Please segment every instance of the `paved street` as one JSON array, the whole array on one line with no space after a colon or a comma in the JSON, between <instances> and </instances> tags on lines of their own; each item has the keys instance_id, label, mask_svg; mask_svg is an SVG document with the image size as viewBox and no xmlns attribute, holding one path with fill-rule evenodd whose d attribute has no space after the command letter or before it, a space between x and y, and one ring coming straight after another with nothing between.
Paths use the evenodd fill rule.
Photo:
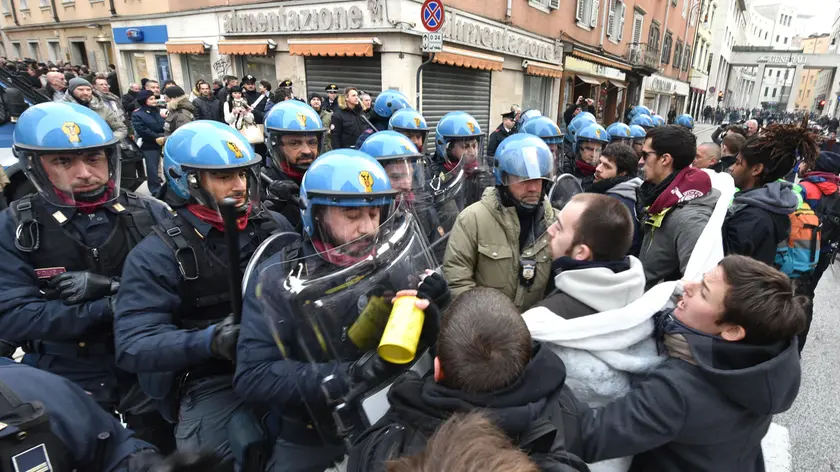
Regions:
<instances>
[{"instance_id":1,"label":"paved street","mask_svg":"<svg viewBox=\"0 0 840 472\"><path fill-rule=\"evenodd\" d=\"M803 377L799 395L792 409L776 418L775 422L779 427L772 428L765 443L765 453L769 467L768 472L819 472L840 470L840 436L836 433L840 422L840 362L840 319L836 301L840 299L840 265L836 277L831 270L826 271L817 290L814 320L803 356ZM696 124L698 143L710 141L715 125Z\"/></svg>"}]
</instances>

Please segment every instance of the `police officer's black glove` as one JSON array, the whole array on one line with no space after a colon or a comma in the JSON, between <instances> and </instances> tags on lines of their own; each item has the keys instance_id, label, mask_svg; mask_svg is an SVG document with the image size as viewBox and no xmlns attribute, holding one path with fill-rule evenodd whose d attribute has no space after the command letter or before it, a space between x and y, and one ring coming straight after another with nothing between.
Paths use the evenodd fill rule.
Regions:
<instances>
[{"instance_id":1,"label":"police officer's black glove","mask_svg":"<svg viewBox=\"0 0 840 472\"><path fill-rule=\"evenodd\" d=\"M232 466L214 453L203 451L198 452L192 451L179 451L165 457L155 451L147 450L136 454L129 459L127 470L131 472L217 472L232 470Z\"/></svg>"},{"instance_id":2,"label":"police officer's black glove","mask_svg":"<svg viewBox=\"0 0 840 472\"><path fill-rule=\"evenodd\" d=\"M300 188L296 182L289 180L274 180L268 187L269 199L285 204L292 200L294 196L298 195Z\"/></svg>"},{"instance_id":3,"label":"police officer's black glove","mask_svg":"<svg viewBox=\"0 0 840 472\"><path fill-rule=\"evenodd\" d=\"M63 300L65 304L71 305L98 300L116 293L119 288L119 279L105 276L85 271L80 272L67 272L59 275L50 280L49 287L59 292L59 297Z\"/></svg>"},{"instance_id":4,"label":"police officer's black glove","mask_svg":"<svg viewBox=\"0 0 840 472\"><path fill-rule=\"evenodd\" d=\"M417 297L429 300L435 304L440 309L445 309L451 301L451 293L447 282L443 276L436 272L433 273L424 278L418 287Z\"/></svg>"},{"instance_id":5,"label":"police officer's black glove","mask_svg":"<svg viewBox=\"0 0 840 472\"><path fill-rule=\"evenodd\" d=\"M214 330L212 335L211 350L214 355L220 358L233 361L235 360L236 346L240 330L240 326L234 323L233 314L226 317L223 321L215 325Z\"/></svg>"},{"instance_id":6,"label":"police officer's black glove","mask_svg":"<svg viewBox=\"0 0 840 472\"><path fill-rule=\"evenodd\" d=\"M390 363L381 358L375 350L366 353L358 360L351 365L348 372L351 379L355 384L364 383L373 386L398 374L411 365L410 364L402 365Z\"/></svg>"}]
</instances>

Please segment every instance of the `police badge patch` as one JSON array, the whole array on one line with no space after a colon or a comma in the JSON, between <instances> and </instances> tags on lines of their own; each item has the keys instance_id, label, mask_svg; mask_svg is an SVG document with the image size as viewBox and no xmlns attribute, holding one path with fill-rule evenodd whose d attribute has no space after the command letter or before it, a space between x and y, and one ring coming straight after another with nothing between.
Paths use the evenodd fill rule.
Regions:
<instances>
[{"instance_id":1,"label":"police badge patch","mask_svg":"<svg viewBox=\"0 0 840 472\"><path fill-rule=\"evenodd\" d=\"M469 120L466 124L470 131L470 133L474 134L475 132L475 125L470 121Z\"/></svg>"},{"instance_id":2,"label":"police badge patch","mask_svg":"<svg viewBox=\"0 0 840 472\"><path fill-rule=\"evenodd\" d=\"M413 122L414 120L415 126L419 128L421 125L421 121L419 117L414 117Z\"/></svg>"},{"instance_id":3,"label":"police badge patch","mask_svg":"<svg viewBox=\"0 0 840 472\"><path fill-rule=\"evenodd\" d=\"M297 113L296 117L302 128L306 129L307 117L304 113L303 113Z\"/></svg>"},{"instance_id":4,"label":"police badge patch","mask_svg":"<svg viewBox=\"0 0 840 472\"><path fill-rule=\"evenodd\" d=\"M235 159L240 159L244 156L242 152L239 148L237 144L231 141L227 141L227 146L234 154Z\"/></svg>"},{"instance_id":5,"label":"police badge patch","mask_svg":"<svg viewBox=\"0 0 840 472\"><path fill-rule=\"evenodd\" d=\"M79 136L80 134L80 129L78 125L74 122L69 121L64 123L61 129L68 137L69 143L77 143L81 141Z\"/></svg>"},{"instance_id":6,"label":"police badge patch","mask_svg":"<svg viewBox=\"0 0 840 472\"><path fill-rule=\"evenodd\" d=\"M12 457L12 463L16 472L52 472L53 470L45 444L41 444L18 454Z\"/></svg>"}]
</instances>

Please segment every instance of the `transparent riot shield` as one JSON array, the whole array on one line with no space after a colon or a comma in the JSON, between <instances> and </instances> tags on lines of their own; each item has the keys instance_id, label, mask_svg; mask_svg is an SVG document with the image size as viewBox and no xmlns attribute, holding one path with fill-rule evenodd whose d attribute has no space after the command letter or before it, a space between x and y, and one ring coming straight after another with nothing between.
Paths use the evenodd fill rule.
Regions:
<instances>
[{"instance_id":1,"label":"transparent riot shield","mask_svg":"<svg viewBox=\"0 0 840 472\"><path fill-rule=\"evenodd\" d=\"M340 247L329 247L304 241L296 247L279 238L263 243L275 246L259 250L247 278L258 281L256 292L269 331L284 359L305 363L308 367L299 373L301 378L320 383L323 393L316 398L301 394L314 426L329 443L341 439L349 441L384 414L388 404L383 393L398 375L411 367L426 372L431 364L422 341L417 345L414 360L395 370L374 385L356 380L353 374L354 362L376 351L392 310L392 301L397 291L417 288L426 270L435 266L424 236L413 214L403 210L394 213L380 225L376 234L351 241ZM325 365L329 365L330 375L323 375Z\"/></svg>"},{"instance_id":2,"label":"transparent riot shield","mask_svg":"<svg viewBox=\"0 0 840 472\"><path fill-rule=\"evenodd\" d=\"M552 206L558 210L562 210L565 205L576 195L583 192L580 181L570 174L563 174L557 177L549 192L548 196Z\"/></svg>"}]
</instances>

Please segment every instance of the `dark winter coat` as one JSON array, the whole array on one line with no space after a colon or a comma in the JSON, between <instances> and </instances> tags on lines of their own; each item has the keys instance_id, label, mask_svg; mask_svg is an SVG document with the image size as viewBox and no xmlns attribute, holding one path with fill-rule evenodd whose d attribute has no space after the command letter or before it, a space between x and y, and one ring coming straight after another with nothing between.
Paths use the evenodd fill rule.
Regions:
<instances>
[{"instance_id":1,"label":"dark winter coat","mask_svg":"<svg viewBox=\"0 0 840 472\"><path fill-rule=\"evenodd\" d=\"M196 120L210 120L224 122L221 109L221 102L215 97L211 95L210 97L199 96L192 101L192 105L196 108L195 117Z\"/></svg>"},{"instance_id":2,"label":"dark winter coat","mask_svg":"<svg viewBox=\"0 0 840 472\"><path fill-rule=\"evenodd\" d=\"M265 108L269 98L255 90L253 91L247 91L243 90L243 96L247 101L250 106L254 106L252 112L254 116L254 122L257 124L263 124L265 115ZM253 105L258 100L260 100L256 106Z\"/></svg>"},{"instance_id":3,"label":"dark winter coat","mask_svg":"<svg viewBox=\"0 0 840 472\"><path fill-rule=\"evenodd\" d=\"M333 114L331 126L331 141L333 149L348 148L352 148L361 134L369 127L363 116L362 108L360 104L351 109L345 102L343 96L339 98L341 105L341 109Z\"/></svg>"},{"instance_id":4,"label":"dark winter coat","mask_svg":"<svg viewBox=\"0 0 840 472\"><path fill-rule=\"evenodd\" d=\"M695 334L679 335L683 339L679 357L669 349L669 358L653 370L624 397L604 407L588 411L581 416L581 432L584 445L584 460L590 462L635 454L630 472L654 471L661 472L761 472L765 471L761 443L768 430L774 414L782 413L790 408L799 390L801 371L796 339L775 345L757 346Z\"/></svg>"},{"instance_id":5,"label":"dark winter coat","mask_svg":"<svg viewBox=\"0 0 840 472\"><path fill-rule=\"evenodd\" d=\"M364 433L349 452L347 472L373 472L384 471L384 461L422 452L429 438L439 426L455 413L466 413L483 408L497 425L517 444L534 431L537 426L552 426L558 430L550 455L553 459L531 455L544 471L589 470L577 457L580 445L576 417L582 406L564 384L566 375L564 363L548 349L537 344L531 361L520 379L501 391L482 394L470 394L438 384L431 375L423 378L411 371L395 383L388 395L391 407L382 419Z\"/></svg>"},{"instance_id":6,"label":"dark winter coat","mask_svg":"<svg viewBox=\"0 0 840 472\"><path fill-rule=\"evenodd\" d=\"M188 98L185 94L184 96L171 100L167 105L169 113L165 119L165 123L164 132L167 137L180 127L195 120L195 115L196 109L188 100Z\"/></svg>"},{"instance_id":7,"label":"dark winter coat","mask_svg":"<svg viewBox=\"0 0 840 472\"><path fill-rule=\"evenodd\" d=\"M137 97L137 93L136 93L130 91L125 94L121 96L121 101L123 109L126 113L130 113L134 110L138 108Z\"/></svg>"},{"instance_id":8,"label":"dark winter coat","mask_svg":"<svg viewBox=\"0 0 840 472\"><path fill-rule=\"evenodd\" d=\"M778 244L788 238L790 231L790 221L789 214L796 209L799 202L788 183L774 182L762 187L738 193L729 209L722 228L725 253L744 255L773 266Z\"/></svg>"},{"instance_id":9,"label":"dark winter coat","mask_svg":"<svg viewBox=\"0 0 840 472\"><path fill-rule=\"evenodd\" d=\"M514 133L513 129L509 131L505 129L503 124L501 124L490 134L487 147L487 156L494 156L497 148L502 141Z\"/></svg>"},{"instance_id":10,"label":"dark winter coat","mask_svg":"<svg viewBox=\"0 0 840 472\"><path fill-rule=\"evenodd\" d=\"M157 143L155 138L164 137L164 130L165 120L160 114L159 107L150 107L143 105L133 112L131 120L137 137L142 138L142 144L140 148L143 150L158 150L162 148Z\"/></svg>"}]
</instances>

